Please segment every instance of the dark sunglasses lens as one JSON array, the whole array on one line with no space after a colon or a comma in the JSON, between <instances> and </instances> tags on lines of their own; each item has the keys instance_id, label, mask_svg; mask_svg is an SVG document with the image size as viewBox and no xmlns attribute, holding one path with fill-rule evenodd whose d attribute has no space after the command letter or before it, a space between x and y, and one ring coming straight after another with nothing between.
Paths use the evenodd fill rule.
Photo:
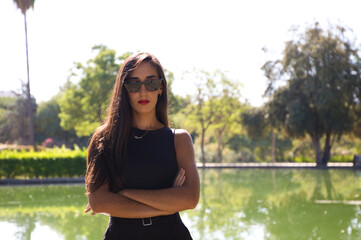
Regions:
<instances>
[{"instance_id":1,"label":"dark sunglasses lens","mask_svg":"<svg viewBox=\"0 0 361 240\"><path fill-rule=\"evenodd\" d=\"M137 82L139 81L133 82L129 82L125 83L125 86L128 91L132 93L139 92L142 84L144 84L147 91L154 91L158 90L161 84L162 79L157 79L153 80L149 80L142 83L143 82Z\"/></svg>"},{"instance_id":2,"label":"dark sunglasses lens","mask_svg":"<svg viewBox=\"0 0 361 240\"><path fill-rule=\"evenodd\" d=\"M159 89L161 82L161 80L159 79L155 80L152 80L145 82L145 86L148 91L155 91Z\"/></svg>"},{"instance_id":3,"label":"dark sunglasses lens","mask_svg":"<svg viewBox=\"0 0 361 240\"><path fill-rule=\"evenodd\" d=\"M135 93L133 92L138 92L140 90L141 84L138 82L132 82L130 83L126 83L125 85L127 90L130 92Z\"/></svg>"}]
</instances>

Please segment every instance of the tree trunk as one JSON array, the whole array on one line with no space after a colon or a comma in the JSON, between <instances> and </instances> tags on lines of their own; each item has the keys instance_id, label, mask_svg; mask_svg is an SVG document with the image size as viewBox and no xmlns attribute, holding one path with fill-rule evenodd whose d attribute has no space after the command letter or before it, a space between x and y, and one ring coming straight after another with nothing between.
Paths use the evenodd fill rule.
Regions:
<instances>
[{"instance_id":1,"label":"tree trunk","mask_svg":"<svg viewBox=\"0 0 361 240\"><path fill-rule=\"evenodd\" d=\"M312 137L312 141L315 149L316 161L316 163L318 167L325 166L322 163L322 154L320 144L320 139L317 137Z\"/></svg>"},{"instance_id":2,"label":"tree trunk","mask_svg":"<svg viewBox=\"0 0 361 240\"><path fill-rule=\"evenodd\" d=\"M223 158L222 154L223 144L222 139L223 131L224 131L223 129L219 129L218 132L217 141L218 139L217 154L218 162L221 163L222 163L223 159L221 158Z\"/></svg>"},{"instance_id":3,"label":"tree trunk","mask_svg":"<svg viewBox=\"0 0 361 240\"><path fill-rule=\"evenodd\" d=\"M273 130L272 132L272 162L275 162L276 160L276 134Z\"/></svg>"},{"instance_id":4,"label":"tree trunk","mask_svg":"<svg viewBox=\"0 0 361 240\"><path fill-rule=\"evenodd\" d=\"M33 112L33 108L31 96L30 91L30 86L29 67L28 48L27 29L26 13L24 13L25 34L26 44L26 50L27 70L27 105L29 120L29 135L28 144L34 146L35 149L34 136L34 127Z\"/></svg>"},{"instance_id":5,"label":"tree trunk","mask_svg":"<svg viewBox=\"0 0 361 240\"><path fill-rule=\"evenodd\" d=\"M326 133L326 135L324 151L322 159L322 164L326 166L327 166L327 164L330 158L331 145L330 140L331 140L330 133Z\"/></svg>"}]
</instances>

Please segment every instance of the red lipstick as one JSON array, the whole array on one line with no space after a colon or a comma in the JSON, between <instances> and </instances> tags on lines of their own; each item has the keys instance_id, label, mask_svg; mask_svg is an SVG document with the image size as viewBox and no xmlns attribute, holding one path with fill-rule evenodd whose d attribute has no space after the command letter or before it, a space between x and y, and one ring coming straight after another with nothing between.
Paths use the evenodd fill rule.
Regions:
<instances>
[{"instance_id":1,"label":"red lipstick","mask_svg":"<svg viewBox=\"0 0 361 240\"><path fill-rule=\"evenodd\" d=\"M149 103L151 101L147 100L139 100L138 103L142 105L145 105Z\"/></svg>"}]
</instances>

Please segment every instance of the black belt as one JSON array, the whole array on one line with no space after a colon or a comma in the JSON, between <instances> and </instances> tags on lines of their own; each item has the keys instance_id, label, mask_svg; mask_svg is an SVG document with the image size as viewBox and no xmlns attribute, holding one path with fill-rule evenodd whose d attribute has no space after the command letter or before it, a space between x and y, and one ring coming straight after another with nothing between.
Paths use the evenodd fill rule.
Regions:
<instances>
[{"instance_id":1,"label":"black belt","mask_svg":"<svg viewBox=\"0 0 361 240\"><path fill-rule=\"evenodd\" d=\"M110 219L110 224L125 223L138 224L144 226L150 226L154 224L163 223L172 223L176 222L181 221L181 219L179 214L178 212L171 215L161 216L145 218L133 218L135 219L129 218L120 218L111 216Z\"/></svg>"}]
</instances>

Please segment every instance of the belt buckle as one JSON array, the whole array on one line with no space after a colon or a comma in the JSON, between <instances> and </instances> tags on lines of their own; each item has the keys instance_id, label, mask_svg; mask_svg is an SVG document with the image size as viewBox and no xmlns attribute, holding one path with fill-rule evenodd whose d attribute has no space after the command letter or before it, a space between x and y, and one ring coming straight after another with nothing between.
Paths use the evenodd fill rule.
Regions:
<instances>
[{"instance_id":1,"label":"belt buckle","mask_svg":"<svg viewBox=\"0 0 361 240\"><path fill-rule=\"evenodd\" d=\"M149 218L149 223L145 223L145 222L143 217L142 220L143 226L148 226L152 225L152 220L153 219Z\"/></svg>"}]
</instances>

